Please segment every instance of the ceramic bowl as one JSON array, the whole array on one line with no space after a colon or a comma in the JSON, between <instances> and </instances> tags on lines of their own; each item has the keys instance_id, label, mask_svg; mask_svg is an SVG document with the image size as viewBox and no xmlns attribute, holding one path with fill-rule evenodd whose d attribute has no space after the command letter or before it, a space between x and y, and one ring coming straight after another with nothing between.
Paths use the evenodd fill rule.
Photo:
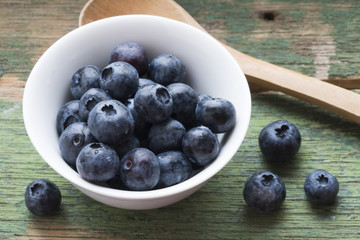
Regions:
<instances>
[{"instance_id":1,"label":"ceramic bowl","mask_svg":"<svg viewBox=\"0 0 360 240\"><path fill-rule=\"evenodd\" d=\"M250 120L251 106L251 98L249 89L245 76L236 61L220 43L208 34L184 23L161 17L145 15L127 15L102 19L78 28L70 32L58 40L41 56L31 72L26 84L23 100L23 114L25 126L29 137L35 148L48 165L86 195L102 203L112 206L125 209L150 209L163 207L179 201L189 196L200 188L229 162L238 150L246 134ZM237 121L235 127L229 132L219 137L221 144L221 150L216 160L206 167L196 175L181 183L167 188L145 191L133 191L119 190L93 184L83 179L62 159L59 148L59 136L56 129L56 116L60 107L71 99L69 89L72 75L80 68L88 64L96 65L100 67L106 67L112 49L118 44L127 41L137 42L144 47L150 60L156 56L165 53L171 53L178 57L184 64L187 72L186 83L190 84L197 92L227 99L235 105Z\"/></svg>"}]
</instances>

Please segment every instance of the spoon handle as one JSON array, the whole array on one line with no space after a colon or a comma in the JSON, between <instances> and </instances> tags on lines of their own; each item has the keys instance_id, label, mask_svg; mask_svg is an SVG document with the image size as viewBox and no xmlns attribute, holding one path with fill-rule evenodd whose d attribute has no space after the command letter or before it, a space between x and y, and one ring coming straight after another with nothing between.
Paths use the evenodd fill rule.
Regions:
<instances>
[{"instance_id":1,"label":"spoon handle","mask_svg":"<svg viewBox=\"0 0 360 240\"><path fill-rule=\"evenodd\" d=\"M225 46L228 50L235 58L243 70L249 83L261 86L274 91L279 91L322 108L355 122L360 124L360 95L354 92L320 80L280 67L244 54L228 46Z\"/></svg>"}]
</instances>

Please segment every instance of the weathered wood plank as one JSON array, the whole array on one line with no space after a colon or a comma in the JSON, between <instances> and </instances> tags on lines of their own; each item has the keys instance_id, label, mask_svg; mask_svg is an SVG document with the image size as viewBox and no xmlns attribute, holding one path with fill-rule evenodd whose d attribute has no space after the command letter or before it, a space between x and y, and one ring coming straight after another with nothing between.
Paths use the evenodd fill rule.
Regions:
<instances>
[{"instance_id":1,"label":"weathered wood plank","mask_svg":"<svg viewBox=\"0 0 360 240\"><path fill-rule=\"evenodd\" d=\"M56 39L77 26L77 18L81 8L86 1L36 1L17 0L0 2L1 31L0 36L0 95L0 239L203 239L360 239L360 180L359 176L360 166L360 134L358 125L285 95L274 93L260 94L253 98L253 111L249 130L242 146L229 164L200 190L190 197L174 205L160 209L144 211L131 211L112 208L96 202L81 193L46 165L32 146L26 134L22 120L21 99L23 84L37 59ZM180 4L186 9L212 34L240 50L259 58L312 75L326 70L329 77L353 77L359 75L359 54L357 43L359 36L359 3L355 1L289 1L281 0L265 1L249 0L245 1L213 0L200 1L178 0ZM293 161L281 166L266 163L262 158L257 145L257 135L266 124L279 119L286 119L295 123L303 135L302 148ZM270 214L259 214L247 208L242 197L243 184L250 174L261 169L270 169L282 176L287 188L287 199L280 210ZM24 204L24 194L27 184L40 177L49 178L59 186L63 195L62 207L57 215L47 218L36 217L29 213ZM312 206L306 199L302 188L306 175L315 168L323 168L333 173L340 181L340 191L336 204L324 207ZM278 10L274 21L265 21L258 16L271 9ZM325 47L317 52L319 61L325 61L324 68L318 69L315 55L310 46L315 42L316 47ZM321 42L316 42L316 28L320 33ZM332 43L322 46L321 41ZM351 19L348 26L344 18ZM320 24L325 24L324 29L319 28Z\"/></svg>"}]
</instances>

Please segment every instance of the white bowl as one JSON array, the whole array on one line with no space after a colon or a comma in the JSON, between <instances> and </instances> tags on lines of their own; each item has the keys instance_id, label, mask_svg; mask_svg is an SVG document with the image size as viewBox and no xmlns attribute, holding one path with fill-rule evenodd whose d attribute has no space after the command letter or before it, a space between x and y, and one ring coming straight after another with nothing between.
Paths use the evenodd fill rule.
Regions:
<instances>
[{"instance_id":1,"label":"white bowl","mask_svg":"<svg viewBox=\"0 0 360 240\"><path fill-rule=\"evenodd\" d=\"M91 23L71 31L56 42L42 55L34 67L26 83L23 100L23 114L26 130L34 146L40 155L53 169L86 195L98 201L111 206L127 209L151 209L167 206L188 197L202 186L228 163L237 151L243 141L249 125L251 108L251 100L249 88L245 77L241 69L231 55L219 42L209 35L187 24L161 17L145 15L130 15L107 18ZM159 190L141 191L129 191L113 189L93 184L81 178L61 157L58 142L59 137L56 130L56 115L60 107L70 99L69 87L73 73L78 69L88 64L92 64L101 67L106 67L112 49L118 44L127 41L139 42L146 49L149 60L162 53L170 53L176 55L186 65L187 75L187 81L196 91L216 97L222 97L232 102L236 109L237 115L237 123L233 130L220 138L222 147L219 155L216 160L195 176L179 184Z\"/></svg>"}]
</instances>

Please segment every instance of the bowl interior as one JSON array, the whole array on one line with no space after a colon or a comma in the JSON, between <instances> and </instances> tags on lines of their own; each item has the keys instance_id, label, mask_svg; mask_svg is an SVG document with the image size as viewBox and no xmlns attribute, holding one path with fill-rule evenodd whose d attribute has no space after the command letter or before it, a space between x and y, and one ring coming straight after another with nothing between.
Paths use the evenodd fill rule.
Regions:
<instances>
[{"instance_id":1,"label":"bowl interior","mask_svg":"<svg viewBox=\"0 0 360 240\"><path fill-rule=\"evenodd\" d=\"M109 18L91 23L74 30L55 42L40 58L34 67L28 79L24 93L23 104L23 111L25 126L29 136L34 146L43 159L56 171L73 184L94 193L116 198L143 199L158 197L164 197L184 191L203 183L219 171L233 157L244 138L249 124L251 107L250 91L244 75L237 63L221 44L209 35L195 28L183 23L161 17L142 15L129 15ZM187 73L186 82L190 84L196 91L216 97L222 97L232 102L237 110L237 124L233 130L221 138L222 148L217 160L201 172L183 183L163 189L140 192L136 192L117 190L95 185L84 180L62 160L58 144L59 137L56 131L56 115L60 107L70 99L70 93L69 89L72 75L78 69L88 64L96 65L101 68L106 66L111 52L116 45L127 41L139 42L146 50L150 60L161 53L170 53L175 55L184 63Z\"/></svg>"}]
</instances>

